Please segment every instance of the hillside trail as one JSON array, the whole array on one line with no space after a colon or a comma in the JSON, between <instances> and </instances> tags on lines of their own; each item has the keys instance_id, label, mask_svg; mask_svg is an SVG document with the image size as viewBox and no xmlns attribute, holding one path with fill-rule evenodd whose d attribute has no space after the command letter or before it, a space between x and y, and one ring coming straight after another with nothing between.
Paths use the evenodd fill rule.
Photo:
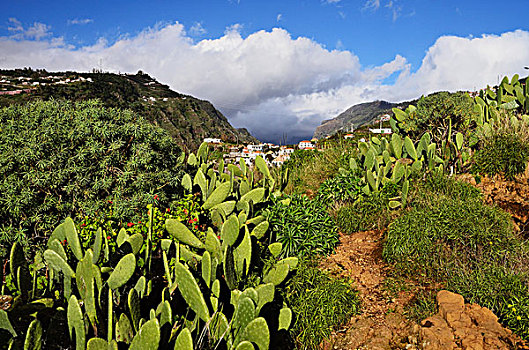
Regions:
<instances>
[{"instance_id":1,"label":"hillside trail","mask_svg":"<svg viewBox=\"0 0 529 350\"><path fill-rule=\"evenodd\" d=\"M337 349L417 349L420 326L405 317L405 307L413 298L415 293L411 290L391 293L385 287L385 282L388 277L389 269L382 258L383 236L382 231L364 231L348 235L340 234L340 244L336 249L335 253L323 261L320 267L327 271L332 275L350 279L354 287L358 290L361 301L361 313L353 317L347 325L333 332L331 339L323 344L324 350Z\"/></svg>"},{"instance_id":2,"label":"hillside trail","mask_svg":"<svg viewBox=\"0 0 529 350\"><path fill-rule=\"evenodd\" d=\"M329 340L320 345L324 350L345 349L359 349L378 350L401 349L413 350L417 349L438 350L466 349L473 350L498 349L529 349L528 344L498 323L498 318L489 310L474 304L465 304L462 296L446 291L437 293L438 312L424 320L419 324L411 320L407 316L418 292L423 288L429 288L425 292L436 293L442 286L419 284L409 280L397 282L391 275L391 270L382 257L384 235L382 231L364 231L346 235L340 233L340 243L334 254L322 261L320 267L334 276L347 278L358 291L361 302L360 314L352 317L348 324L333 332Z\"/></svg>"}]
</instances>

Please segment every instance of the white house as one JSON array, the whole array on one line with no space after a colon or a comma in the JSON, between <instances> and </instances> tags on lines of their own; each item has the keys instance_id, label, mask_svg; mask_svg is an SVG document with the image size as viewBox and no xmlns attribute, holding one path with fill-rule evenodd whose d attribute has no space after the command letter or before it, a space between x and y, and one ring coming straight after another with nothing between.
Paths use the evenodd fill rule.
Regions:
<instances>
[{"instance_id":1,"label":"white house","mask_svg":"<svg viewBox=\"0 0 529 350\"><path fill-rule=\"evenodd\" d=\"M311 141L303 140L304 141L300 141L298 145L299 149L314 149L314 146Z\"/></svg>"},{"instance_id":2,"label":"white house","mask_svg":"<svg viewBox=\"0 0 529 350\"><path fill-rule=\"evenodd\" d=\"M203 142L210 143L218 144L222 143L221 139L217 138L204 138Z\"/></svg>"},{"instance_id":3,"label":"white house","mask_svg":"<svg viewBox=\"0 0 529 350\"><path fill-rule=\"evenodd\" d=\"M392 133L392 129L390 128L379 128L375 129L369 129L370 132L376 134L390 134Z\"/></svg>"},{"instance_id":4,"label":"white house","mask_svg":"<svg viewBox=\"0 0 529 350\"><path fill-rule=\"evenodd\" d=\"M250 152L262 151L264 146L263 144L255 145L249 144L248 143L247 148Z\"/></svg>"}]
</instances>

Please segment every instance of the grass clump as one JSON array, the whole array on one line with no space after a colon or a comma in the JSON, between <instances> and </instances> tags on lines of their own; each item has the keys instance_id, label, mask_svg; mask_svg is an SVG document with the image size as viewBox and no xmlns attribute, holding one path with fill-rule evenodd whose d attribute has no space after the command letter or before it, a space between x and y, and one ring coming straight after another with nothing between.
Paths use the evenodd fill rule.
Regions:
<instances>
[{"instance_id":1,"label":"grass clump","mask_svg":"<svg viewBox=\"0 0 529 350\"><path fill-rule=\"evenodd\" d=\"M339 236L335 225L332 219L327 212L324 205L320 201L310 199L302 195L294 195L278 199L274 199L272 204L268 207L268 219L270 226L271 237L282 243L283 249L281 253L281 257L294 256L327 255L333 252L335 247L339 242Z\"/></svg>"},{"instance_id":2,"label":"grass clump","mask_svg":"<svg viewBox=\"0 0 529 350\"><path fill-rule=\"evenodd\" d=\"M527 246L514 235L510 216L501 209L484 205L478 193L467 185L443 177L429 179L415 190L411 204L413 208L389 225L383 256L388 262L393 263L397 271L408 276L422 275L442 283L446 288L463 295L467 301L479 303L497 313L501 320L521 336L529 337L529 323L528 314L515 314L509 311L508 305L517 305L516 310L528 310L529 281L528 276L529 251Z\"/></svg>"},{"instance_id":3,"label":"grass clump","mask_svg":"<svg viewBox=\"0 0 529 350\"><path fill-rule=\"evenodd\" d=\"M357 293L346 280L333 278L317 268L315 261L305 259L300 262L296 273L287 283L282 292L286 301L296 316L295 323L291 330L291 334L301 349L318 349L321 342L330 336L332 329L347 322L351 316L359 311L359 298Z\"/></svg>"},{"instance_id":4,"label":"grass clump","mask_svg":"<svg viewBox=\"0 0 529 350\"><path fill-rule=\"evenodd\" d=\"M501 126L497 128L493 128L489 133L482 135L480 142L478 151L474 154L472 172L490 175L502 174L506 179L512 180L518 175L524 172L529 161L529 126L523 122L514 123L507 118Z\"/></svg>"},{"instance_id":5,"label":"grass clump","mask_svg":"<svg viewBox=\"0 0 529 350\"><path fill-rule=\"evenodd\" d=\"M388 206L389 198L397 196L399 191L398 186L389 183L379 192L374 192L368 195L360 195L358 199L353 203L349 203L339 208L336 213L336 222L340 231L344 233L350 233L370 230L381 229L387 226L391 219L391 212Z\"/></svg>"},{"instance_id":6,"label":"grass clump","mask_svg":"<svg viewBox=\"0 0 529 350\"><path fill-rule=\"evenodd\" d=\"M337 202L340 203L355 200L361 193L362 186L360 184L360 178L355 174L351 172L345 172L345 173L337 175L324 181L320 186L318 191L317 198L323 203L330 206Z\"/></svg>"}]
</instances>

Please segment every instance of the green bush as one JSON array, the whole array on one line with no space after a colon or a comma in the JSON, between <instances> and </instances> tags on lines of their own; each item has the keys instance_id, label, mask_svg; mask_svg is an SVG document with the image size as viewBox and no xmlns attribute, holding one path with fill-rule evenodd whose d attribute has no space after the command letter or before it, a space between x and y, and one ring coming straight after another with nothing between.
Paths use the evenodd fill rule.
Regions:
<instances>
[{"instance_id":1,"label":"green bush","mask_svg":"<svg viewBox=\"0 0 529 350\"><path fill-rule=\"evenodd\" d=\"M333 328L346 323L352 315L358 312L360 303L358 293L351 288L351 284L347 280L333 278L317 268L315 261L303 259L296 273L287 283L282 293L291 308L296 316L295 323L291 331L291 335L302 349L319 349L319 345L324 339L328 339Z\"/></svg>"},{"instance_id":2,"label":"green bush","mask_svg":"<svg viewBox=\"0 0 529 350\"><path fill-rule=\"evenodd\" d=\"M294 195L292 196L275 199L268 209L268 218L270 225L271 236L283 244L283 249L281 253L281 257L293 256L326 255L332 253L335 247L339 242L339 237L336 228L332 219L327 212L324 205L317 200L312 200L302 195Z\"/></svg>"},{"instance_id":3,"label":"green bush","mask_svg":"<svg viewBox=\"0 0 529 350\"><path fill-rule=\"evenodd\" d=\"M3 233L9 232L5 227L14 227L17 231L24 230L29 237L35 237L53 229L64 218L81 214L92 215L104 209L107 199L113 202L113 216L118 220L135 219L146 205L155 201L155 197L167 205L180 190L179 180L181 172L179 158L181 151L177 145L163 129L156 127L129 111L104 108L96 101L74 103L53 101L37 101L25 105L11 106L0 109L0 121L2 128L0 135L0 216ZM16 235L4 234L0 244L11 244Z\"/></svg>"},{"instance_id":4,"label":"green bush","mask_svg":"<svg viewBox=\"0 0 529 350\"><path fill-rule=\"evenodd\" d=\"M516 310L525 310L529 308L528 297L529 250L514 234L510 216L501 209L484 205L476 192L468 189L467 185L440 178L433 178L417 188L411 203L413 208L389 225L386 241L384 245L383 256L388 262L393 263L397 271L411 277L421 275L445 284L445 287L464 296L466 300L488 307L498 314L501 320L519 334L525 337L529 337L527 313L523 315L508 311L507 305L516 304Z\"/></svg>"},{"instance_id":5,"label":"green bush","mask_svg":"<svg viewBox=\"0 0 529 350\"><path fill-rule=\"evenodd\" d=\"M513 179L517 175L524 172L527 166L529 159L529 143L517 133L511 132L494 131L492 134L484 138L480 148L473 156L473 172L491 175L502 174L508 179Z\"/></svg>"},{"instance_id":6,"label":"green bush","mask_svg":"<svg viewBox=\"0 0 529 350\"><path fill-rule=\"evenodd\" d=\"M396 184L388 183L379 193L374 192L369 195L364 195L354 202L339 208L336 214L336 222L340 231L344 233L352 233L360 231L364 231L384 228L388 225L391 219L391 213L388 208L389 198L398 196L400 190Z\"/></svg>"},{"instance_id":7,"label":"green bush","mask_svg":"<svg viewBox=\"0 0 529 350\"><path fill-rule=\"evenodd\" d=\"M321 202L329 206L333 205L336 202L344 202L354 200L361 194L360 178L353 173L348 172L344 174L339 174L331 178L324 181L320 186L317 197Z\"/></svg>"}]
</instances>

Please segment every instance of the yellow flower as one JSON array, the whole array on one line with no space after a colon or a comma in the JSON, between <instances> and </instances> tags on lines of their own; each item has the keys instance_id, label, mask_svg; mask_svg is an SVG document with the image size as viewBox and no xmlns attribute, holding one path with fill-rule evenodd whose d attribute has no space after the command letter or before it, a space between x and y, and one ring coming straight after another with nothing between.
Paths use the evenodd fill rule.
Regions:
<instances>
[{"instance_id":1,"label":"yellow flower","mask_svg":"<svg viewBox=\"0 0 529 350\"><path fill-rule=\"evenodd\" d=\"M518 316L515 318L520 321L522 319L520 318L522 317Z\"/></svg>"},{"instance_id":2,"label":"yellow flower","mask_svg":"<svg viewBox=\"0 0 529 350\"><path fill-rule=\"evenodd\" d=\"M514 306L512 309L513 312L516 312L516 308Z\"/></svg>"}]
</instances>

